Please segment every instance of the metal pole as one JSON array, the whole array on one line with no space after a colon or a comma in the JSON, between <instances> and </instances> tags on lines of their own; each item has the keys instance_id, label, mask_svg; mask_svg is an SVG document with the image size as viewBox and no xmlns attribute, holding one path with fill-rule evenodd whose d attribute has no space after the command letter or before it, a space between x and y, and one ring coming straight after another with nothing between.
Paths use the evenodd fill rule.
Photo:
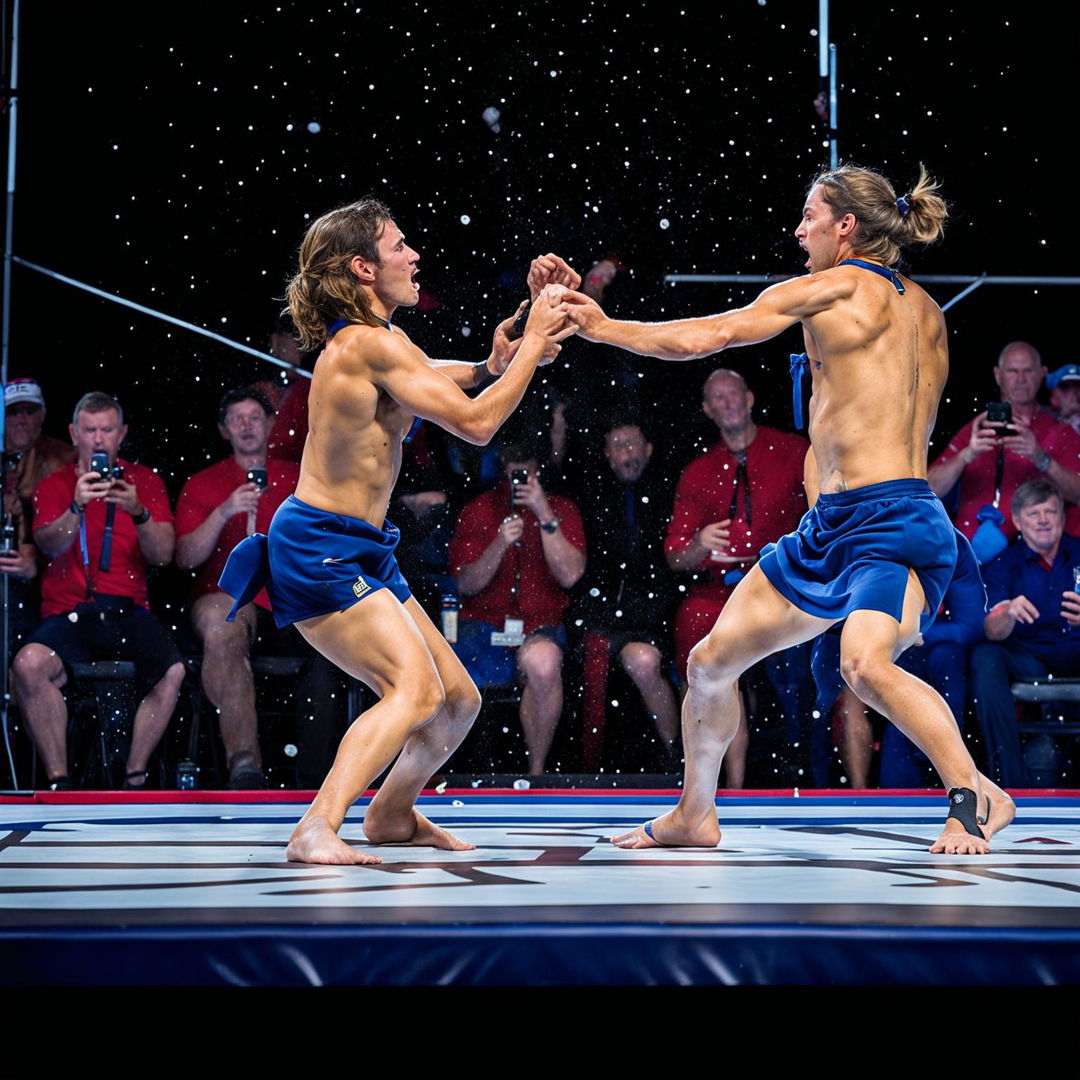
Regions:
<instances>
[{"instance_id":1,"label":"metal pole","mask_svg":"<svg viewBox=\"0 0 1080 1080\"><path fill-rule=\"evenodd\" d=\"M8 119L8 160L5 214L5 239L3 272L2 323L0 327L0 385L7 387L9 366L10 308L16 153L19 15L19 0L11 0L10 63L5 94ZM10 698L10 592L8 575L3 573L1 585L3 608L0 618L0 714L2 718L3 737L13 788L19 789L9 730ZM5 409L0 409L0 449L6 445ZM0 473L6 490L7 459L5 455ZM7 6L6 2L2 13L5 33L7 25Z\"/></svg>"},{"instance_id":2,"label":"metal pole","mask_svg":"<svg viewBox=\"0 0 1080 1080\"><path fill-rule=\"evenodd\" d=\"M835 170L838 166L837 113L837 52L835 44L830 44L829 48L830 62L830 93L829 97L830 133L830 167Z\"/></svg>"}]
</instances>

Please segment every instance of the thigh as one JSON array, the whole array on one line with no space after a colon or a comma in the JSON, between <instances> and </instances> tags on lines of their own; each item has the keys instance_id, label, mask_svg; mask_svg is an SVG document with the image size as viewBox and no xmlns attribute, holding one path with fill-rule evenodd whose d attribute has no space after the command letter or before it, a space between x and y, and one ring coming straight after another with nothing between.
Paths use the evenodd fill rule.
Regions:
<instances>
[{"instance_id":1,"label":"thigh","mask_svg":"<svg viewBox=\"0 0 1080 1080\"><path fill-rule=\"evenodd\" d=\"M706 662L711 657L722 656L726 665L743 671L773 653L813 639L833 625L835 621L807 614L796 607L774 588L759 566L755 565L738 584L727 601L715 625L701 644Z\"/></svg>"},{"instance_id":2,"label":"thigh","mask_svg":"<svg viewBox=\"0 0 1080 1080\"><path fill-rule=\"evenodd\" d=\"M387 589L380 589L344 609L306 619L295 624L305 640L346 673L362 681L380 696L390 690L439 678L433 656L415 619L400 601Z\"/></svg>"},{"instance_id":3,"label":"thigh","mask_svg":"<svg viewBox=\"0 0 1080 1080\"><path fill-rule=\"evenodd\" d=\"M415 597L411 596L404 602L404 608L417 627L426 645L441 679L448 698L458 698L464 694L475 692L475 685L461 661Z\"/></svg>"},{"instance_id":4,"label":"thigh","mask_svg":"<svg viewBox=\"0 0 1080 1080\"><path fill-rule=\"evenodd\" d=\"M924 592L915 571L909 571L901 618L899 622L891 615L881 611L865 609L853 612L848 616L841 635L841 652L843 657L850 658L856 655L894 662L918 637L920 620L926 604Z\"/></svg>"}]
</instances>

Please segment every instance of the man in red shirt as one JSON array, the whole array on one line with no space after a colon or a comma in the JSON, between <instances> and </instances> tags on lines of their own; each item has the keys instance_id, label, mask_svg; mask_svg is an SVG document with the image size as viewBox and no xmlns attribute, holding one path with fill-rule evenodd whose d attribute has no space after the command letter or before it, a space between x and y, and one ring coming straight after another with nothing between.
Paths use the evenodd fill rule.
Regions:
<instances>
[{"instance_id":1,"label":"man in red shirt","mask_svg":"<svg viewBox=\"0 0 1080 1080\"><path fill-rule=\"evenodd\" d=\"M135 716L126 768L125 788L141 788L146 783L146 764L168 726L184 675L183 661L167 628L149 610L146 567L169 564L174 550L173 517L164 483L152 469L116 457L127 431L120 405L110 395L92 391L77 402L69 430L77 453L77 461L44 478L34 491L34 540L49 561L42 580L42 624L14 658L13 675L19 704L53 790L71 789L67 758L67 708L61 690L69 678L68 664L108 659L133 661L143 694ZM91 456L104 453L108 465L91 468Z\"/></svg>"},{"instance_id":2,"label":"man in red shirt","mask_svg":"<svg viewBox=\"0 0 1080 1080\"><path fill-rule=\"evenodd\" d=\"M582 520L576 505L564 497L546 494L539 481L537 453L521 445L506 445L500 451L505 478L492 490L479 495L463 508L450 546L449 564L463 599L455 651L474 681L479 686L512 682L516 671L524 680L520 714L528 755L528 774L541 775L563 706L562 661L567 639L562 622L572 587L584 573L586 545Z\"/></svg>"},{"instance_id":3,"label":"man in red shirt","mask_svg":"<svg viewBox=\"0 0 1080 1080\"><path fill-rule=\"evenodd\" d=\"M959 483L959 500L953 519L957 527L973 544L981 562L994 555L1018 534L1008 509L1019 485L1042 474L1060 490L1066 502L1065 531L1080 534L1080 436L1068 424L1055 418L1051 411L1038 403L1037 396L1046 373L1039 352L1027 342L1014 341L1004 347L993 371L1002 402L1012 407L1010 425L991 424L985 410L958 431L928 471L928 481L933 491L948 504L949 493ZM1004 537L995 548L985 549L974 537L983 519L979 516L984 507L997 508L1002 518L997 523Z\"/></svg>"},{"instance_id":4,"label":"man in red shirt","mask_svg":"<svg viewBox=\"0 0 1080 1080\"><path fill-rule=\"evenodd\" d=\"M672 570L697 572L699 577L680 606L674 623L678 670L685 681L689 651L711 631L736 584L756 561L762 546L795 529L807 507L803 481L803 463L809 444L799 436L756 424L752 417L754 397L740 373L722 368L710 373L703 386L702 411L717 427L720 438L710 450L689 463L679 479L665 543L667 562ZM787 724L788 744L804 741L801 727L813 705L808 646L802 644L768 658L765 664ZM726 787L743 787L748 736L747 724L743 722L724 760Z\"/></svg>"},{"instance_id":5,"label":"man in red shirt","mask_svg":"<svg viewBox=\"0 0 1080 1080\"><path fill-rule=\"evenodd\" d=\"M232 547L254 532L267 533L274 512L296 486L300 466L289 460L266 460L266 447L274 415L268 399L250 386L227 391L219 404L218 431L233 449L230 456L191 476L181 491L176 514L176 563L182 569L196 570L192 593L191 623L203 647L201 678L205 694L219 712L219 727L230 772L230 789L266 788L261 766L254 680L248 660L255 639L275 635L265 589L238 611L235 621L226 621L233 599L219 589L218 580Z\"/></svg>"}]
</instances>

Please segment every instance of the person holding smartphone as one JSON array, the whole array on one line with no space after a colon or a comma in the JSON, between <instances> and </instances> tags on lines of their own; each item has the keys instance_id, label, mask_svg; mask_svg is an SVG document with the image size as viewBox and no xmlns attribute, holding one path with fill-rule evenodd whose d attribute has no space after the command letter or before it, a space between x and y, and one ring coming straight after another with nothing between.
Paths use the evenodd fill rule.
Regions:
<instances>
[{"instance_id":1,"label":"person holding smartphone","mask_svg":"<svg viewBox=\"0 0 1080 1080\"><path fill-rule=\"evenodd\" d=\"M170 630L149 609L147 567L167 565L172 559L175 541L172 511L163 481L152 468L117 457L128 430L120 404L107 393L90 392L77 402L69 430L77 455L75 462L45 477L34 490L34 540L48 561L42 579L42 623L17 653L12 666L16 696L52 788L61 791L73 787L67 759L67 709L62 690L70 677L72 663L100 660L127 660L134 663L141 697L134 718L123 787L144 788L149 759L167 729L186 670Z\"/></svg>"},{"instance_id":2,"label":"person holding smartphone","mask_svg":"<svg viewBox=\"0 0 1080 1080\"><path fill-rule=\"evenodd\" d=\"M1025 341L1012 341L1003 348L992 372L1001 400L987 403L985 408L951 437L946 447L928 469L928 483L949 507L956 503L951 515L958 529L972 541L990 506L999 512L1004 543L1017 537L1017 528L1008 508L1019 485L1041 475L1053 483L1065 499L1066 531L1080 533L1080 435L1037 400L1047 372L1037 348Z\"/></svg>"},{"instance_id":3,"label":"person holding smartphone","mask_svg":"<svg viewBox=\"0 0 1080 1080\"><path fill-rule=\"evenodd\" d=\"M219 401L216 429L232 450L227 457L189 477L180 493L176 516L176 563L181 569L192 571L190 623L202 648L201 681L205 694L218 711L220 737L225 747L230 789L258 789L268 787L262 768L253 674L247 661L257 638L277 638L264 589L240 609L234 621L225 621L233 600L218 587L218 580L232 547L258 530L266 531L278 506L296 487L300 465L288 460L266 458L267 443L275 413L265 395L248 385L228 390Z\"/></svg>"},{"instance_id":4,"label":"person holding smartphone","mask_svg":"<svg viewBox=\"0 0 1080 1080\"><path fill-rule=\"evenodd\" d=\"M477 686L523 683L520 712L531 777L543 774L563 705L562 663L568 640L562 618L571 601L570 589L579 581L586 567L586 543L583 522L577 506L570 499L544 491L535 447L516 442L500 448L504 479L493 489L474 498L463 508L450 544L449 564L462 598L455 652Z\"/></svg>"}]
</instances>

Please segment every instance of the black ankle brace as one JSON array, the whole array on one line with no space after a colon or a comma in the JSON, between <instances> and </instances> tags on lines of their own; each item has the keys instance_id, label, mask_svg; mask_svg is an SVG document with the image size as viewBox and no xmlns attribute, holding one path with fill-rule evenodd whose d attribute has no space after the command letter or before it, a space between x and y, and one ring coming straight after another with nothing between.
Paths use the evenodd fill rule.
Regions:
<instances>
[{"instance_id":1,"label":"black ankle brace","mask_svg":"<svg viewBox=\"0 0 1080 1080\"><path fill-rule=\"evenodd\" d=\"M960 787L949 789L948 795L950 807L947 817L957 819L963 826L968 834L986 839L977 822L977 796L971 789Z\"/></svg>"}]
</instances>

